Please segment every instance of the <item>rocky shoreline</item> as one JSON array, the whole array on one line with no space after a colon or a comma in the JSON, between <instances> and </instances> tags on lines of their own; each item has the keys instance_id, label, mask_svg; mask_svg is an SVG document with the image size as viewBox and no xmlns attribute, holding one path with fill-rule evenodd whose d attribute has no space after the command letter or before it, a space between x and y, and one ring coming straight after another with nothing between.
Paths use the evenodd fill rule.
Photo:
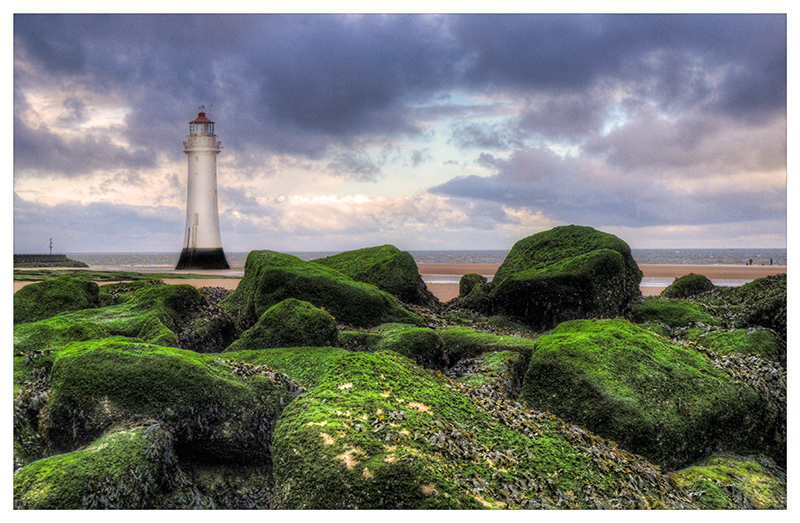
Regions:
<instances>
[{"instance_id":1,"label":"rocky shoreline","mask_svg":"<svg viewBox=\"0 0 800 523\"><path fill-rule=\"evenodd\" d=\"M489 283L482 273L464 274L457 297L444 303L425 286L413 258L389 245L309 262L271 250L250 252L242 279L223 289L215 279L169 281L146 279L101 285L72 274L27 285L14 293L14 501L19 509L118 508L400 509L565 508L781 509L786 507L786 274L767 275L738 288L715 287L706 274L684 274L658 296L641 296L641 272L624 241L589 227L560 227L519 241Z\"/></svg>"}]
</instances>

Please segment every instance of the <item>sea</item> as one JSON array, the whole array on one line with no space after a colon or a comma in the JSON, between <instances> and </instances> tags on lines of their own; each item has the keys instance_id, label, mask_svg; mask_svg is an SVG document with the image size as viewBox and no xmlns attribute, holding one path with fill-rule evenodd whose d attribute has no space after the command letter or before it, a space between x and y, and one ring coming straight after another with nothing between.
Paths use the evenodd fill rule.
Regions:
<instances>
[{"instance_id":1,"label":"sea","mask_svg":"<svg viewBox=\"0 0 800 523\"><path fill-rule=\"evenodd\" d=\"M632 254L636 262L642 264L759 265L787 265L787 249L632 249ZM117 270L122 268L144 272L161 272L175 266L179 256L178 252L167 253L139 252L137 253L66 253L70 259L83 262L96 270ZM408 250L417 263L502 263L509 251L505 250L428 250L420 251ZM425 283L458 283L460 275L421 274ZM316 252L288 252L304 260L311 260L335 254L339 251L320 251ZM244 265L248 252L225 252L229 265L236 266ZM671 283L673 279L655 278L644 278L641 285L645 287L665 287ZM717 280L711 279L714 284L720 286L739 286L752 280L735 279ZM233 269L228 274L235 275L244 271L240 269ZM492 275L485 275L490 279Z\"/></svg>"}]
</instances>

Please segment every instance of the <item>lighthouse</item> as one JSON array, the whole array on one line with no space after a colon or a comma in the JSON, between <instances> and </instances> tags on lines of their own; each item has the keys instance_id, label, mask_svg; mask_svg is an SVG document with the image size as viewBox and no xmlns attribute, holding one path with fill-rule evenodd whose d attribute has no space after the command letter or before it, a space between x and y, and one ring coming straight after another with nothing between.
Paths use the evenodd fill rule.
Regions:
<instances>
[{"instance_id":1,"label":"lighthouse","mask_svg":"<svg viewBox=\"0 0 800 523\"><path fill-rule=\"evenodd\" d=\"M221 144L214 133L214 122L207 118L201 105L197 118L189 123L189 134L183 144L188 160L188 173L185 235L181 254L175 270L196 269L230 269L222 248L218 212L217 195L216 156L221 152Z\"/></svg>"}]
</instances>

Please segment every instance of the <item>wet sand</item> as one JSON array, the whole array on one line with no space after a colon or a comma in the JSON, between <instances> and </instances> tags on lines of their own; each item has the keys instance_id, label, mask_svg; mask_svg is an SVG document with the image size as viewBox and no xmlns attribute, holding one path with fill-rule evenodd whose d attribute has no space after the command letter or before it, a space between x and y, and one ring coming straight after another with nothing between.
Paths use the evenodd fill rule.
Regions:
<instances>
[{"instance_id":1,"label":"wet sand","mask_svg":"<svg viewBox=\"0 0 800 523\"><path fill-rule=\"evenodd\" d=\"M749 280L787 272L786 266L738 265L667 265L639 264L645 278L677 278L691 273L704 275L713 280ZM476 273L488 277L493 276L499 267L500 263L419 263L418 269L424 280L430 280L432 276L448 276L454 279L465 274ZM168 284L188 284L198 287L221 287L233 290L239 284L240 278L170 278L162 280ZM458 281L452 283L427 283L427 288L443 302L458 296ZM666 286L641 286L643 295L648 296L658 295ZM14 292L25 285L33 282L14 281ZM232 270L241 270L242 266L235 266ZM113 282L99 282L100 286Z\"/></svg>"}]
</instances>

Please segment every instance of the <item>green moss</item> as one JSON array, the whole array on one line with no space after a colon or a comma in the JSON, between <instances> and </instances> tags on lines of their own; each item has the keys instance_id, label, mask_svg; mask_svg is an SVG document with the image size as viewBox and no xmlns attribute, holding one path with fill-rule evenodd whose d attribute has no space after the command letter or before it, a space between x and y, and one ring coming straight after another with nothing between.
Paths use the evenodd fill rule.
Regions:
<instances>
[{"instance_id":1,"label":"green moss","mask_svg":"<svg viewBox=\"0 0 800 523\"><path fill-rule=\"evenodd\" d=\"M316 263L303 261L296 257L271 251L253 251L248 255L243 278L235 291L220 303L236 320L243 331L253 325L268 308L288 298L294 298L308 302L329 312L338 323L360 327L368 327L391 321L421 325L423 319L401 307L393 296L368 284L357 282L337 271Z\"/></svg>"},{"instance_id":2,"label":"green moss","mask_svg":"<svg viewBox=\"0 0 800 523\"><path fill-rule=\"evenodd\" d=\"M672 477L678 485L685 487L694 492L701 506L708 509L732 509L745 508L768 509L786 509L787 486L785 477L773 466L768 469L753 459L739 456L717 456L708 458L674 473Z\"/></svg>"},{"instance_id":3,"label":"green moss","mask_svg":"<svg viewBox=\"0 0 800 523\"><path fill-rule=\"evenodd\" d=\"M596 250L609 250L616 251L625 258L626 268L635 279L637 273L641 279L641 273L630 255L630 247L616 236L587 227L571 225L558 227L528 237L517 242L495 274L493 281L499 283L512 275L528 272L547 272L560 271L559 265L568 264L570 258L581 256Z\"/></svg>"},{"instance_id":4,"label":"green moss","mask_svg":"<svg viewBox=\"0 0 800 523\"><path fill-rule=\"evenodd\" d=\"M14 502L16 508L44 510L51 509L120 508L146 508L150 497L160 486L163 473L161 462L145 432L144 426L131 429L121 429L107 433L83 449L38 460L23 468L14 475Z\"/></svg>"},{"instance_id":5,"label":"green moss","mask_svg":"<svg viewBox=\"0 0 800 523\"><path fill-rule=\"evenodd\" d=\"M267 456L272 422L292 397L287 386L279 375L256 373L243 377L237 376L232 367L206 355L183 350L135 342L122 338L108 338L103 340L69 344L57 353L50 376L50 400L43 423L48 437L59 448L72 448L96 437L110 426L123 421L159 419L174 427L183 451L210 459L243 460L263 460Z\"/></svg>"},{"instance_id":6,"label":"green moss","mask_svg":"<svg viewBox=\"0 0 800 523\"><path fill-rule=\"evenodd\" d=\"M444 343L439 335L431 329L400 324L386 324L374 329L381 334L381 338L373 349L377 351L392 351L407 357L426 368L441 369L451 362L445 349Z\"/></svg>"},{"instance_id":7,"label":"green moss","mask_svg":"<svg viewBox=\"0 0 800 523\"><path fill-rule=\"evenodd\" d=\"M117 305L133 298L137 293L145 290L157 285L165 285L161 280L145 279L146 280L127 281L115 283L107 284L100 286L100 298L102 306Z\"/></svg>"},{"instance_id":8,"label":"green moss","mask_svg":"<svg viewBox=\"0 0 800 523\"><path fill-rule=\"evenodd\" d=\"M55 348L71 341L82 341L111 336L124 336L166 346L178 347L178 339L176 333L183 325L192 312L198 308L201 302L200 293L191 285L164 285L149 288L137 293L133 298L118 305L63 313L51 318L28 324L16 326L14 330L14 344L15 354L23 354L31 351Z\"/></svg>"},{"instance_id":9,"label":"green moss","mask_svg":"<svg viewBox=\"0 0 800 523\"><path fill-rule=\"evenodd\" d=\"M563 424L548 416L535 414L503 404L496 418L461 390L461 385L414 366L408 359L390 352L347 353L333 364L310 392L297 398L283 413L275 430L274 457L277 509L358 509L515 508L623 506L648 506L671 503L656 490L640 490L643 494L630 495L630 478L646 483L664 481L653 467L647 468L650 479L645 479L642 466L616 450L608 450L609 458L624 460L610 468L608 459L591 454L588 447L612 449L593 436L572 431L574 442L566 438Z\"/></svg>"},{"instance_id":10,"label":"green moss","mask_svg":"<svg viewBox=\"0 0 800 523\"><path fill-rule=\"evenodd\" d=\"M776 332L784 342L787 338L787 279L786 274L781 274L758 279L739 287L718 287L711 293L704 295L697 299L723 320L732 328L742 328L761 327L770 329Z\"/></svg>"},{"instance_id":11,"label":"green moss","mask_svg":"<svg viewBox=\"0 0 800 523\"><path fill-rule=\"evenodd\" d=\"M520 399L538 409L547 410L618 442L633 451L670 466L685 464L701 457L706 449L720 445L757 451L762 449L764 438L773 428L762 426L760 397L753 389L735 382L700 353L688 347L676 344L624 320L589 321L582 320L565 323L539 337L525 379Z\"/></svg>"},{"instance_id":12,"label":"green moss","mask_svg":"<svg viewBox=\"0 0 800 523\"><path fill-rule=\"evenodd\" d=\"M715 287L713 283L704 275L690 273L677 279L665 289L661 292L660 296L664 298L673 299L682 299L689 298L707 292L713 291Z\"/></svg>"},{"instance_id":13,"label":"green moss","mask_svg":"<svg viewBox=\"0 0 800 523\"><path fill-rule=\"evenodd\" d=\"M642 274L632 257L628 245L617 237L588 227L564 226L530 236L516 243L488 286L488 293L485 299L479 294L472 296L481 288L477 285L466 299L466 305L482 310L509 315L522 321L534 328L544 330L568 319L595 317L615 317L623 311L630 301L641 295L639 290Z\"/></svg>"},{"instance_id":14,"label":"green moss","mask_svg":"<svg viewBox=\"0 0 800 523\"><path fill-rule=\"evenodd\" d=\"M670 338L670 330L664 325L660 323L656 322L646 322L638 324L641 327L661 336L666 338Z\"/></svg>"},{"instance_id":15,"label":"green moss","mask_svg":"<svg viewBox=\"0 0 800 523\"><path fill-rule=\"evenodd\" d=\"M493 351L504 351L509 350L517 352L529 357L535 344L533 339L521 337L497 335L480 331L467 327L444 327L436 330L437 333L443 340L450 359L453 363L461 359L474 357L482 353Z\"/></svg>"},{"instance_id":16,"label":"green moss","mask_svg":"<svg viewBox=\"0 0 800 523\"><path fill-rule=\"evenodd\" d=\"M722 354L754 355L774 361L786 361L786 345L770 330L752 328L754 329L736 329L729 331L707 331L703 329L690 329L683 335L683 339L695 342L716 352Z\"/></svg>"},{"instance_id":17,"label":"green moss","mask_svg":"<svg viewBox=\"0 0 800 523\"><path fill-rule=\"evenodd\" d=\"M407 303L424 304L432 302L432 296L427 290L419 274L415 259L407 252L402 251L391 245L384 245L376 247L366 248L350 251L327 257L313 260L313 262L329 267L346 275L356 281L372 284L378 288L395 296L402 301Z\"/></svg>"},{"instance_id":18,"label":"green moss","mask_svg":"<svg viewBox=\"0 0 800 523\"><path fill-rule=\"evenodd\" d=\"M239 361L254 365L264 365L287 375L291 380L308 389L315 387L331 366L349 352L343 349L331 347L294 347L288 348L257 350L245 350L225 353L218 356L224 359Z\"/></svg>"},{"instance_id":19,"label":"green moss","mask_svg":"<svg viewBox=\"0 0 800 523\"><path fill-rule=\"evenodd\" d=\"M25 286L14 293L14 324L19 324L33 322L49 318L61 312L78 310L96 307L100 304L99 295L99 289L96 283L69 276L61 276Z\"/></svg>"},{"instance_id":20,"label":"green moss","mask_svg":"<svg viewBox=\"0 0 800 523\"><path fill-rule=\"evenodd\" d=\"M244 332L242 336L231 344L226 351L247 350L266 348L312 346L335 346L339 338L336 323L333 317L325 311L317 308L309 303L294 299L287 299L269 308L259 319L254 326Z\"/></svg>"},{"instance_id":21,"label":"green moss","mask_svg":"<svg viewBox=\"0 0 800 523\"><path fill-rule=\"evenodd\" d=\"M459 297L465 297L470 294L477 284L487 284L487 278L479 274L473 273L462 275L459 281Z\"/></svg>"},{"instance_id":22,"label":"green moss","mask_svg":"<svg viewBox=\"0 0 800 523\"><path fill-rule=\"evenodd\" d=\"M627 314L628 318L635 323L658 323L663 324L672 329L691 326L696 324L719 325L721 320L710 314L706 308L701 304L689 301L672 299L668 300L655 297L645 297L640 301L632 304Z\"/></svg>"}]
</instances>

